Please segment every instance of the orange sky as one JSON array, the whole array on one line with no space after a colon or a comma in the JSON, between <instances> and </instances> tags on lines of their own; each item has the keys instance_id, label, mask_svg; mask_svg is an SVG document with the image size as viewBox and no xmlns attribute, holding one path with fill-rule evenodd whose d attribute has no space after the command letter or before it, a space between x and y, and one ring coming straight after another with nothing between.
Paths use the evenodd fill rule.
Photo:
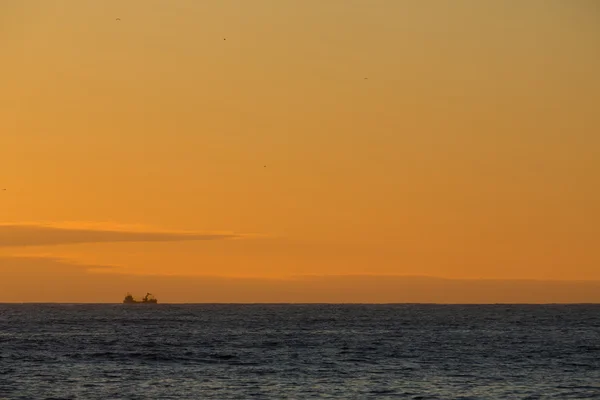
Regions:
<instances>
[{"instance_id":1,"label":"orange sky","mask_svg":"<svg viewBox=\"0 0 600 400\"><path fill-rule=\"evenodd\" d=\"M580 288L600 281L600 77L600 8L594 0L532 0L525 2L364 0L148 1L77 1L11 0L0 3L0 189L0 241L0 301L119 301L123 290L154 291L161 301L431 301L443 302L530 301L600 301L600 291ZM404 284L384 285L393 275L446 278L459 296L440 297L439 279L418 284L418 295L402 297ZM207 298L205 279L220 279L228 289ZM322 294L343 284L346 275L366 277L363 287L359 278L337 295ZM517 280L573 281L559 291L552 282L513 283ZM513 288L485 293L490 281ZM545 289L529 297L521 294L539 286ZM378 298L379 284L387 291Z\"/></svg>"}]
</instances>

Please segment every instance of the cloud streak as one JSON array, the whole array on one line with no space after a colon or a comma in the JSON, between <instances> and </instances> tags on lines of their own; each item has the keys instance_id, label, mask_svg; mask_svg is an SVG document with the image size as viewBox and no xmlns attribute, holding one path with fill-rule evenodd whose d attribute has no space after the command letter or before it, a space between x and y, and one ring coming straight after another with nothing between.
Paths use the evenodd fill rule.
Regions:
<instances>
[{"instance_id":1,"label":"cloud streak","mask_svg":"<svg viewBox=\"0 0 600 400\"><path fill-rule=\"evenodd\" d=\"M133 275L118 267L111 266L74 264L61 258L9 257L0 257L0 302L64 302L68 303L89 302L120 302L126 292L143 294L149 291L157 295L161 303L192 303L197 302L222 303L455 303L600 303L600 281L545 281L523 280L459 280L411 276L309 276L286 279L244 278L209 276L183 276Z\"/></svg>"},{"instance_id":2,"label":"cloud streak","mask_svg":"<svg viewBox=\"0 0 600 400\"><path fill-rule=\"evenodd\" d=\"M67 224L0 224L0 247L50 246L76 244L95 243L140 242L166 242L189 241L234 239L246 236L232 233L214 232L203 233L199 232L170 231L139 227L129 226L84 223L80 225L71 223Z\"/></svg>"}]
</instances>

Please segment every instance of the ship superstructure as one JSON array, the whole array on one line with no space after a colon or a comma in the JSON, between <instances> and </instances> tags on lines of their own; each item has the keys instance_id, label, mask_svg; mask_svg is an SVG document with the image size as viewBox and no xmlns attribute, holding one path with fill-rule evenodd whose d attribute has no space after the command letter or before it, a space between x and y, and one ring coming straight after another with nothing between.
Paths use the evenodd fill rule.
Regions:
<instances>
[{"instance_id":1,"label":"ship superstructure","mask_svg":"<svg viewBox=\"0 0 600 400\"><path fill-rule=\"evenodd\" d=\"M129 293L128 292L123 301L124 304L157 304L157 300L151 293L147 293L142 299L143 300L137 300Z\"/></svg>"}]
</instances>

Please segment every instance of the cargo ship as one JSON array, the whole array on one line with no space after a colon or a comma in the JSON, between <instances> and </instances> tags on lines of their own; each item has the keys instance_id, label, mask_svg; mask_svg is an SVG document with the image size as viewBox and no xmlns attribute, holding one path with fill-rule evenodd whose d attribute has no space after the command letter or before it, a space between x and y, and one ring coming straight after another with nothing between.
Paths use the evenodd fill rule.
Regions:
<instances>
[{"instance_id":1,"label":"cargo ship","mask_svg":"<svg viewBox=\"0 0 600 400\"><path fill-rule=\"evenodd\" d=\"M134 299L132 295L129 292L125 297L123 301L124 304L157 304L157 300L152 294L148 293L147 293L141 301L139 300Z\"/></svg>"}]
</instances>

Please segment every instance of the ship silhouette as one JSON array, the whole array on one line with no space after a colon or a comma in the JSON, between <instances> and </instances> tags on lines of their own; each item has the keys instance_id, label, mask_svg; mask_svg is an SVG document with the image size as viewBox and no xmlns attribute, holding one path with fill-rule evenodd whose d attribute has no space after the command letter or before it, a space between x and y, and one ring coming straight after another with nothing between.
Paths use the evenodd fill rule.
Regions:
<instances>
[{"instance_id":1,"label":"ship silhouette","mask_svg":"<svg viewBox=\"0 0 600 400\"><path fill-rule=\"evenodd\" d=\"M137 300L129 293L128 292L123 301L124 304L157 304L157 300L151 293L147 293L143 298L142 300Z\"/></svg>"}]
</instances>

